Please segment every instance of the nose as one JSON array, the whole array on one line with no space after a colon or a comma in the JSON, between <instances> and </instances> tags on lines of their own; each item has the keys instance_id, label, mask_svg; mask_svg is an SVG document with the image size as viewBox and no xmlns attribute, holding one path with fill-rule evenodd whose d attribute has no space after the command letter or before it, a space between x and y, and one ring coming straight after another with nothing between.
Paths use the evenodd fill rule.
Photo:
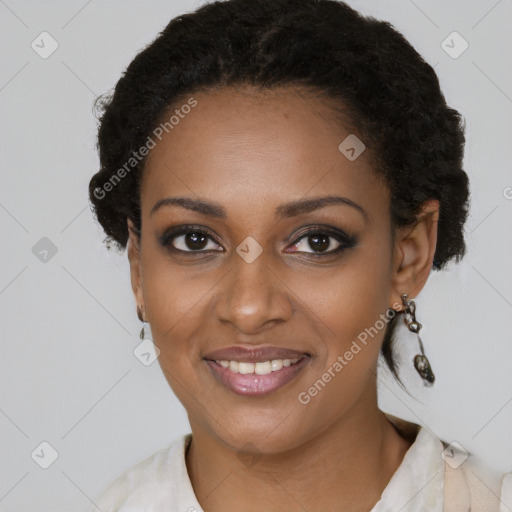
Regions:
<instances>
[{"instance_id":1,"label":"nose","mask_svg":"<svg viewBox=\"0 0 512 512\"><path fill-rule=\"evenodd\" d=\"M276 324L284 322L291 318L293 308L291 295L286 285L275 270L270 267L263 252L255 261L248 263L235 253L232 270L227 277L218 300L215 306L215 312L219 322L232 324L239 333L254 334L263 331Z\"/></svg>"}]
</instances>

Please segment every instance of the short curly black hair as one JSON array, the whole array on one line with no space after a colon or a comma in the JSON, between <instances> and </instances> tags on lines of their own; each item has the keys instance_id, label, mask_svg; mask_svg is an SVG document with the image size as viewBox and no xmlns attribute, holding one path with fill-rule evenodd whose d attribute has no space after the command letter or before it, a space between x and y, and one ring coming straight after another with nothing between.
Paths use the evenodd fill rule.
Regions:
<instances>
[{"instance_id":1,"label":"short curly black hair","mask_svg":"<svg viewBox=\"0 0 512 512\"><path fill-rule=\"evenodd\" d=\"M383 179L391 192L390 213L392 228L414 224L425 200L436 199L440 202L437 244L432 268L440 271L452 257L460 262L466 251L463 230L469 207L469 180L462 167L465 138L463 116L447 105L434 70L390 23L363 16L342 2L334 0L225 0L206 4L193 12L174 18L156 38L134 58L117 83L114 91L98 97L95 104L101 114L97 145L101 169L90 179L89 192L92 209L107 235L107 241L124 249L128 238L127 217L140 229L140 180L146 160L136 152L185 95L231 86L250 85L263 90L281 86L306 88L349 112L350 118L375 161L375 173ZM401 315L394 315L387 327L381 352L388 366L400 383L392 348L396 320Z\"/></svg>"}]
</instances>

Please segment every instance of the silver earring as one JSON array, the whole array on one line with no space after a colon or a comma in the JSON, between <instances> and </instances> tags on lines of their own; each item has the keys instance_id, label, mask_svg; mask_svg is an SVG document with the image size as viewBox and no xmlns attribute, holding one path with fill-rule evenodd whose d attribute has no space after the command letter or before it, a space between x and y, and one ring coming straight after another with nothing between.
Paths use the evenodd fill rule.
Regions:
<instances>
[{"instance_id":1,"label":"silver earring","mask_svg":"<svg viewBox=\"0 0 512 512\"><path fill-rule=\"evenodd\" d=\"M144 320L143 323L140 333L140 335L139 335L141 340L144 340L146 336L145 331L145 329L147 325L147 321Z\"/></svg>"},{"instance_id":2,"label":"silver earring","mask_svg":"<svg viewBox=\"0 0 512 512\"><path fill-rule=\"evenodd\" d=\"M417 334L421 353L416 355L413 360L416 370L423 380L425 386L432 386L435 381L435 377L428 359L425 354L423 344L419 334L419 332L422 326L416 319L415 315L416 309L415 301L412 299L408 299L408 295L404 293L401 295L402 301L405 307L404 316L405 314L404 323L406 324L410 331Z\"/></svg>"},{"instance_id":3,"label":"silver earring","mask_svg":"<svg viewBox=\"0 0 512 512\"><path fill-rule=\"evenodd\" d=\"M144 316L140 307L137 307L137 313L139 320L143 323L142 326L140 333L140 339L143 340L145 339L146 335L145 331L148 324L148 322L146 321Z\"/></svg>"}]
</instances>

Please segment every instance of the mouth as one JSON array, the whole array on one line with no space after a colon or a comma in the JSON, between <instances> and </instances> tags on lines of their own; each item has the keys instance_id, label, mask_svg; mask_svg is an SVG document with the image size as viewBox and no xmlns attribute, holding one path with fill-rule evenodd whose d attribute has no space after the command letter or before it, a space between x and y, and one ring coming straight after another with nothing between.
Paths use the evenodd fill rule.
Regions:
<instances>
[{"instance_id":1,"label":"mouth","mask_svg":"<svg viewBox=\"0 0 512 512\"><path fill-rule=\"evenodd\" d=\"M239 346L208 354L204 359L215 379L230 390L240 395L251 396L265 396L280 389L296 378L309 362L312 357L307 353L273 347L268 347L257 349L243 349Z\"/></svg>"}]
</instances>

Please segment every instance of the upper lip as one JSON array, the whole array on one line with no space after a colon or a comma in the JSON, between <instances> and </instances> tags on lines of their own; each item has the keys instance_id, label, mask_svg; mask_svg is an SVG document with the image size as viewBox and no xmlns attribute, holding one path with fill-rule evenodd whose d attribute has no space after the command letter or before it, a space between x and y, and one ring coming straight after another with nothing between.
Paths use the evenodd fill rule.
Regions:
<instances>
[{"instance_id":1,"label":"upper lip","mask_svg":"<svg viewBox=\"0 0 512 512\"><path fill-rule=\"evenodd\" d=\"M238 346L233 346L216 350L205 355L204 358L211 360L231 360L241 362L261 362L279 359L295 359L309 354L303 351L267 345L267 346L250 347Z\"/></svg>"}]
</instances>

